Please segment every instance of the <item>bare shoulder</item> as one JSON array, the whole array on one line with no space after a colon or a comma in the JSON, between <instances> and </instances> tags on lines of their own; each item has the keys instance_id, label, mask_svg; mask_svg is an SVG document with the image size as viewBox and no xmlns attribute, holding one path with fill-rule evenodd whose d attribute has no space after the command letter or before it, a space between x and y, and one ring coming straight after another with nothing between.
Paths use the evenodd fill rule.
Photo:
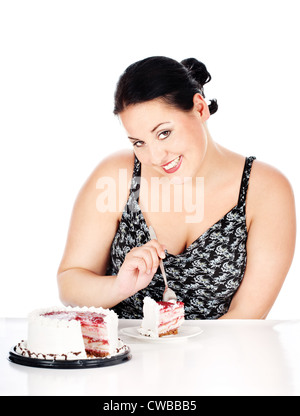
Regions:
<instances>
[{"instance_id":1,"label":"bare shoulder","mask_svg":"<svg viewBox=\"0 0 300 416\"><path fill-rule=\"evenodd\" d=\"M99 164L96 169L98 168L102 168L107 169L112 171L116 170L116 167L126 169L133 170L134 157L135 157L133 150L129 149L124 149L117 152L111 154L102 160Z\"/></svg>"},{"instance_id":2,"label":"bare shoulder","mask_svg":"<svg viewBox=\"0 0 300 416\"><path fill-rule=\"evenodd\" d=\"M122 150L114 153L106 157L102 160L99 163L93 171L90 176L87 180L86 184L92 183L94 184L99 178L104 177L110 177L116 179L119 177L119 169L126 170L129 175L132 175L134 163L134 151L125 149L127 150Z\"/></svg>"},{"instance_id":3,"label":"bare shoulder","mask_svg":"<svg viewBox=\"0 0 300 416\"><path fill-rule=\"evenodd\" d=\"M279 170L275 167L261 161L255 160L252 167L247 198L247 211L252 219L259 213L268 214L282 215L286 213L290 213L294 211L294 193L290 182L286 176Z\"/></svg>"},{"instance_id":4,"label":"bare shoulder","mask_svg":"<svg viewBox=\"0 0 300 416\"><path fill-rule=\"evenodd\" d=\"M106 212L110 220L119 219L129 194L130 182L132 176L134 165L134 152L129 150L124 150L112 154L103 159L94 169L80 189L75 202L75 206L92 216L99 218L99 212Z\"/></svg>"},{"instance_id":5,"label":"bare shoulder","mask_svg":"<svg viewBox=\"0 0 300 416\"><path fill-rule=\"evenodd\" d=\"M257 197L261 196L265 196L272 195L275 193L282 197L283 196L290 197L293 193L292 186L287 178L281 171L274 167L264 162L258 160L254 160L251 172L251 179L249 185L249 192L252 187L255 192Z\"/></svg>"},{"instance_id":6,"label":"bare shoulder","mask_svg":"<svg viewBox=\"0 0 300 416\"><path fill-rule=\"evenodd\" d=\"M134 162L134 151L125 149L121 151L114 153L106 157L102 160L99 163L94 169L83 185L79 194L79 196L83 193L94 193L101 188L101 182L103 183L111 181L118 189L120 179L122 174L122 184L124 184L127 178L127 184L130 180L133 172Z\"/></svg>"}]
</instances>

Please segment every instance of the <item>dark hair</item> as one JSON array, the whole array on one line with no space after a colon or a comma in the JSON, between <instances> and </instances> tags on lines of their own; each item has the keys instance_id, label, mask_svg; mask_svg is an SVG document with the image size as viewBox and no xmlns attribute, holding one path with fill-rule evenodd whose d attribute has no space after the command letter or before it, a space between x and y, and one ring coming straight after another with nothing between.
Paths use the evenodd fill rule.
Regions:
<instances>
[{"instance_id":1,"label":"dark hair","mask_svg":"<svg viewBox=\"0 0 300 416\"><path fill-rule=\"evenodd\" d=\"M173 59L162 56L153 56L134 63L127 68L120 78L118 82L115 94L115 101L114 114L119 114L129 105L141 103L155 99L160 98L169 104L184 111L190 111L193 107L193 98L196 93L200 93L205 98L203 86L211 80L211 76L203 63L193 58L184 59L181 63ZM215 99L210 101L209 108L210 114L215 113L219 107Z\"/></svg>"}]
</instances>

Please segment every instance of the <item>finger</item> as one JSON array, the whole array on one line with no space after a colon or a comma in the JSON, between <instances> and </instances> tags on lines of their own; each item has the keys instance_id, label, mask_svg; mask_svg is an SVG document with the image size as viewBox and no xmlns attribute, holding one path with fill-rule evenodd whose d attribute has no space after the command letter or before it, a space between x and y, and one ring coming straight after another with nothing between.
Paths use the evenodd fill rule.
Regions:
<instances>
[{"instance_id":1,"label":"finger","mask_svg":"<svg viewBox=\"0 0 300 416\"><path fill-rule=\"evenodd\" d=\"M147 273L147 265L144 258L140 256L132 256L128 261L127 267L132 270L137 269L139 272L140 273L144 274Z\"/></svg>"},{"instance_id":2,"label":"finger","mask_svg":"<svg viewBox=\"0 0 300 416\"><path fill-rule=\"evenodd\" d=\"M150 267L146 262L144 257L137 257L135 258L136 262L136 268L138 271L138 278L142 277L146 275L148 279L149 278L152 278L157 269L157 268Z\"/></svg>"},{"instance_id":3,"label":"finger","mask_svg":"<svg viewBox=\"0 0 300 416\"><path fill-rule=\"evenodd\" d=\"M157 269L159 264L160 258L158 255L157 248L153 245L148 243L142 246L138 247L137 247L131 250L131 254L137 257L143 257L145 262L147 266L147 271L148 275L152 270L154 274Z\"/></svg>"},{"instance_id":4,"label":"finger","mask_svg":"<svg viewBox=\"0 0 300 416\"><path fill-rule=\"evenodd\" d=\"M150 274L153 270L153 274L154 273L158 266L158 257L156 249L152 246L148 245L149 246L145 246L141 247L140 252L140 254L143 258L147 266L147 274Z\"/></svg>"},{"instance_id":5,"label":"finger","mask_svg":"<svg viewBox=\"0 0 300 416\"><path fill-rule=\"evenodd\" d=\"M152 271L154 274L157 270L159 266L159 263L161 259L161 257L159 256L157 251L155 247L149 246L150 252L152 256Z\"/></svg>"},{"instance_id":6,"label":"finger","mask_svg":"<svg viewBox=\"0 0 300 416\"><path fill-rule=\"evenodd\" d=\"M153 239L151 240L145 244L145 246L149 245L155 248L157 252L157 255L162 259L166 258L165 257L165 252L166 246L162 245L164 244L159 243L157 239Z\"/></svg>"},{"instance_id":7,"label":"finger","mask_svg":"<svg viewBox=\"0 0 300 416\"><path fill-rule=\"evenodd\" d=\"M131 265L131 269L136 267L137 268L138 268L140 272L150 274L153 267L153 257L151 253L151 250L156 253L155 249L150 247L145 247L145 244L144 246L136 247L131 250L126 256L127 263ZM157 253L156 256L157 258Z\"/></svg>"},{"instance_id":8,"label":"finger","mask_svg":"<svg viewBox=\"0 0 300 416\"><path fill-rule=\"evenodd\" d=\"M159 265L160 258L158 255L156 248L151 245L145 245L143 248L146 258L145 258L148 268L151 268L151 272L154 273L155 273ZM149 254L152 257L150 258L149 259Z\"/></svg>"}]
</instances>

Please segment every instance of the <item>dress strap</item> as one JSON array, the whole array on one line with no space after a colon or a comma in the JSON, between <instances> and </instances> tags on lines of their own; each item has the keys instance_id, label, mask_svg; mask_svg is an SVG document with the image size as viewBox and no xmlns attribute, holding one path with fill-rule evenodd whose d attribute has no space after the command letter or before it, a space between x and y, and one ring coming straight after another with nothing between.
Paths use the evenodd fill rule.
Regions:
<instances>
[{"instance_id":1,"label":"dress strap","mask_svg":"<svg viewBox=\"0 0 300 416\"><path fill-rule=\"evenodd\" d=\"M250 157L246 157L245 162L242 178L241 183L238 201L238 206L245 206L246 199L249 182L250 175L253 162L256 158L257 157L251 156Z\"/></svg>"},{"instance_id":2,"label":"dress strap","mask_svg":"<svg viewBox=\"0 0 300 416\"><path fill-rule=\"evenodd\" d=\"M139 196L140 187L141 169L141 164L135 155L134 161L134 165L133 172L131 180L130 189L130 196L132 193L134 197L138 202Z\"/></svg>"},{"instance_id":3,"label":"dress strap","mask_svg":"<svg viewBox=\"0 0 300 416\"><path fill-rule=\"evenodd\" d=\"M127 212L132 214L140 210L138 205L140 189L141 173L141 164L135 155L133 172L131 180L130 187L129 197L125 208Z\"/></svg>"}]
</instances>

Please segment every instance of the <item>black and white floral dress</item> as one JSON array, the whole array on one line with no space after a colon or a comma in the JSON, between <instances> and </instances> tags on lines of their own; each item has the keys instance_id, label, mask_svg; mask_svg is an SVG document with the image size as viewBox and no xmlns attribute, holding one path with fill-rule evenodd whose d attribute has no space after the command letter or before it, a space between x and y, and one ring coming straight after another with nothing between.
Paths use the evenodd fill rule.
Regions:
<instances>
[{"instance_id":1,"label":"black and white floral dress","mask_svg":"<svg viewBox=\"0 0 300 416\"><path fill-rule=\"evenodd\" d=\"M246 197L252 164L255 157L247 157L245 162L237 205L233 208L182 252L178 255L173 255L167 252L164 264L169 287L175 291L179 300L185 303L185 319L217 319L227 312L232 299L242 280L245 272L247 254L246 247L247 236L246 219ZM132 248L143 245L150 240L149 230L141 210L138 204L141 163L135 158L130 194L124 209L119 226L111 246L110 263L106 275L116 275L124 261L126 255ZM156 300L161 300L164 290L164 282L159 268L148 287L121 302L113 308L120 318L142 318L143 314L142 310L144 297L149 296Z\"/></svg>"}]
</instances>

